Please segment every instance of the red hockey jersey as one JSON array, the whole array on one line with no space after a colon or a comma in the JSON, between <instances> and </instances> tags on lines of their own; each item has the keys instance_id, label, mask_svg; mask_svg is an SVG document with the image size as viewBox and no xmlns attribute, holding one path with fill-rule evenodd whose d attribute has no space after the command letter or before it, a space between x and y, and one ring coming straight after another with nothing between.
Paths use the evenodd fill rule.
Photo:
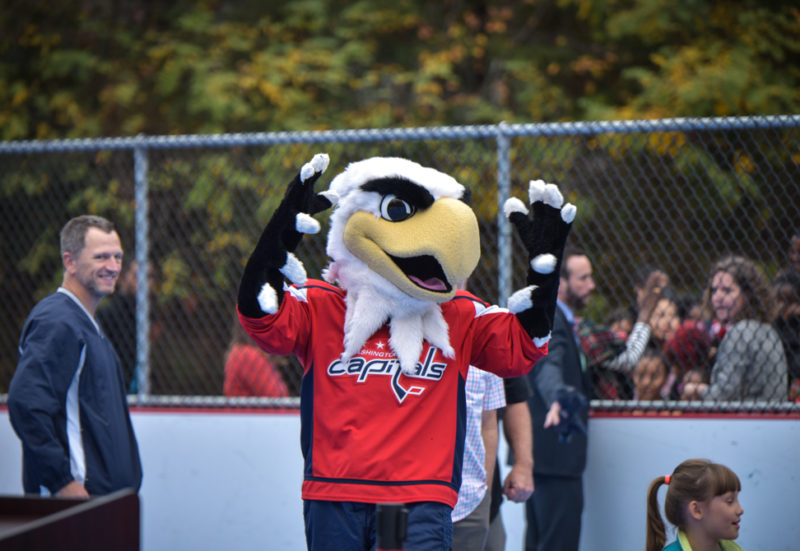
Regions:
<instances>
[{"instance_id":1,"label":"red hockey jersey","mask_svg":"<svg viewBox=\"0 0 800 551\"><path fill-rule=\"evenodd\" d=\"M254 319L239 314L242 325L254 340L269 353L285 355L294 353L304 367L301 395L301 445L305 462L302 495L303 499L370 503L436 501L454 507L461 481L466 412L464 387L469 364L504 377L525 375L548 348L536 346L515 316L506 310L486 304L467 292L459 291L453 299L441 305L456 358L445 358L441 351L425 342L414 377L405 375L389 345L389 326L381 327L346 365L339 360L344 348L345 291L321 281L309 280L305 286L288 290L277 313Z\"/></svg>"}]
</instances>

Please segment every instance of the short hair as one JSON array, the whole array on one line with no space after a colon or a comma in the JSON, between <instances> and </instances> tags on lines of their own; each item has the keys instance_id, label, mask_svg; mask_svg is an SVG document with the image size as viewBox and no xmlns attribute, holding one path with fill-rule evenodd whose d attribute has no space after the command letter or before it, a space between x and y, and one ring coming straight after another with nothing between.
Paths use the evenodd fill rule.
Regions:
<instances>
[{"instance_id":1,"label":"short hair","mask_svg":"<svg viewBox=\"0 0 800 551\"><path fill-rule=\"evenodd\" d=\"M568 259L574 256L588 256L584 250L578 247L572 245L565 247L562 259L560 271L560 277L566 279L569 277L569 272L567 267Z\"/></svg>"},{"instance_id":2,"label":"short hair","mask_svg":"<svg viewBox=\"0 0 800 551\"><path fill-rule=\"evenodd\" d=\"M94 215L82 215L69 220L63 227L60 234L60 249L62 255L67 252L75 255L79 255L85 245L85 238L89 228L95 227L106 233L110 233L116 230L112 222L100 216Z\"/></svg>"}]
</instances>

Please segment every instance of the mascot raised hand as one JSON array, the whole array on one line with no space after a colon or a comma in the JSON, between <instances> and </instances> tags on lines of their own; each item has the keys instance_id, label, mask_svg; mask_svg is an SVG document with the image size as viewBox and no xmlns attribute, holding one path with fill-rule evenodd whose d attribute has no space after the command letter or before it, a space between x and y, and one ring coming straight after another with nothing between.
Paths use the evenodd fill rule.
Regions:
<instances>
[{"instance_id":1,"label":"mascot raised hand","mask_svg":"<svg viewBox=\"0 0 800 551\"><path fill-rule=\"evenodd\" d=\"M503 377L524 376L546 352L556 303L560 261L575 212L554 185L531 181L528 206L518 199L509 199L504 210L521 235L529 265L526 287L512 295L507 308L490 305L460 288L481 259L477 218L465 200L467 190L451 176L402 158L372 158L353 163L332 179L328 190L317 194L313 187L329 164L327 155L319 154L301 168L263 232L245 268L239 291L238 308L241 324L258 345L270 354L295 355L304 368L301 395L301 445L305 463L302 493L309 550L372 549L376 543L375 505L384 502L404 503L409 510L405 547L419 551L449 549L452 530L449 513L457 501L465 436L465 382L470 364ZM312 216L332 206L326 253L332 259L321 280L307 279L306 270L294 253L304 234L318 233L320 225Z\"/></svg>"}]
</instances>

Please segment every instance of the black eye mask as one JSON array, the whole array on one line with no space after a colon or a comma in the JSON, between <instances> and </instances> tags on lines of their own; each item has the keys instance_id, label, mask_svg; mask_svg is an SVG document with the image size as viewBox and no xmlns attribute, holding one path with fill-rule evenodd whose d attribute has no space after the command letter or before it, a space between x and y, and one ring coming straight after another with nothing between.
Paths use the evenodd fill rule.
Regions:
<instances>
[{"instance_id":1,"label":"black eye mask","mask_svg":"<svg viewBox=\"0 0 800 551\"><path fill-rule=\"evenodd\" d=\"M413 206L417 211L429 208L434 203L434 197L427 189L422 186L404 178L396 177L390 177L371 180L360 186L361 191L375 192L384 195L391 194Z\"/></svg>"}]
</instances>

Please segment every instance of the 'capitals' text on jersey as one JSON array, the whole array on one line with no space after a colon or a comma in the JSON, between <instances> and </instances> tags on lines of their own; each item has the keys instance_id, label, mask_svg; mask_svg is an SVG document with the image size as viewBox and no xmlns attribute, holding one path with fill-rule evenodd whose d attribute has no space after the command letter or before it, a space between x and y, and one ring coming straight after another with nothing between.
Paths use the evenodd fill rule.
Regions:
<instances>
[{"instance_id":1,"label":"'capitals' text on jersey","mask_svg":"<svg viewBox=\"0 0 800 551\"><path fill-rule=\"evenodd\" d=\"M412 379L417 378L436 381L441 380L446 367L445 363L435 362L434 358L437 348L430 347L423 362L417 362L414 375L404 375L401 369L399 361L393 354L385 353L379 355L385 357L364 357L360 355L354 356L345 366L341 360L336 360L328 366L327 373L331 376L355 376L358 383L364 383L369 376L385 376L390 378L390 387L401 404L408 395L419 395L424 392L425 387L413 385L408 386L401 383L401 376L405 379Z\"/></svg>"}]
</instances>

